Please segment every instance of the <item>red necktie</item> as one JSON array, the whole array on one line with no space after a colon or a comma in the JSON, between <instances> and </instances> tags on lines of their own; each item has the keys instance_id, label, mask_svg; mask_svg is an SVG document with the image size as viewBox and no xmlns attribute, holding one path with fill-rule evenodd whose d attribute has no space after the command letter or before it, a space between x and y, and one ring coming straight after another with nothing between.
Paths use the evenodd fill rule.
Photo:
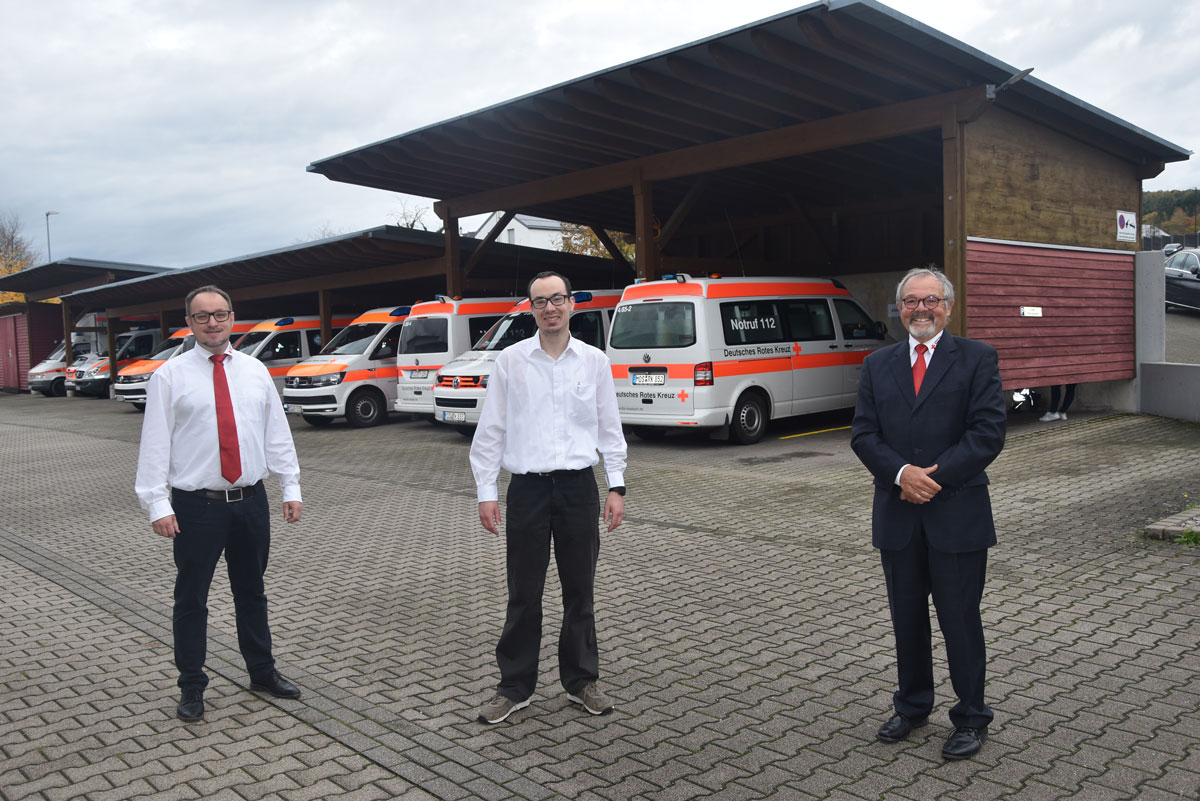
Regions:
<instances>
[{"instance_id":1,"label":"red necktie","mask_svg":"<svg viewBox=\"0 0 1200 801\"><path fill-rule=\"evenodd\" d=\"M242 474L236 424L226 373L223 366L224 354L209 356L214 365L213 379L221 466L221 474L232 485Z\"/></svg>"},{"instance_id":2,"label":"red necktie","mask_svg":"<svg viewBox=\"0 0 1200 801\"><path fill-rule=\"evenodd\" d=\"M924 355L928 348L925 344L921 343L915 346L916 358L912 366L912 370L914 389L914 394L919 395L921 385L926 372L926 363Z\"/></svg>"}]
</instances>

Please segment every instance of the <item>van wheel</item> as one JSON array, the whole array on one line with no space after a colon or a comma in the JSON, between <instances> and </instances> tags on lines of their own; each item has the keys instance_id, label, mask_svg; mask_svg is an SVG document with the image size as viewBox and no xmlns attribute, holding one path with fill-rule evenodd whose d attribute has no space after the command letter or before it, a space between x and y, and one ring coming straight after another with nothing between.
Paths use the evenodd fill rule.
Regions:
<instances>
[{"instance_id":1,"label":"van wheel","mask_svg":"<svg viewBox=\"0 0 1200 801\"><path fill-rule=\"evenodd\" d=\"M65 378L58 378L53 381L50 391L48 394L57 397L65 397L66 395Z\"/></svg>"},{"instance_id":2,"label":"van wheel","mask_svg":"<svg viewBox=\"0 0 1200 801\"><path fill-rule=\"evenodd\" d=\"M765 433L766 421L765 401L757 392L748 392L739 399L734 411L730 427L730 432L733 438L738 444L747 445L753 444L759 441Z\"/></svg>"},{"instance_id":3,"label":"van wheel","mask_svg":"<svg viewBox=\"0 0 1200 801\"><path fill-rule=\"evenodd\" d=\"M131 404L135 410L143 413L146 407L146 404L142 402L133 402Z\"/></svg>"},{"instance_id":4,"label":"van wheel","mask_svg":"<svg viewBox=\"0 0 1200 801\"><path fill-rule=\"evenodd\" d=\"M362 428L375 426L382 422L385 414L384 407L384 399L381 393L370 389L360 389L348 399L346 415L347 420L352 427Z\"/></svg>"},{"instance_id":5,"label":"van wheel","mask_svg":"<svg viewBox=\"0 0 1200 801\"><path fill-rule=\"evenodd\" d=\"M663 439L666 434L666 429L662 427L646 426L639 426L634 428L634 434L640 439L647 441L655 441Z\"/></svg>"},{"instance_id":6,"label":"van wheel","mask_svg":"<svg viewBox=\"0 0 1200 801\"><path fill-rule=\"evenodd\" d=\"M315 427L322 428L330 425L333 421L333 417L314 415L301 415L303 420L310 425Z\"/></svg>"},{"instance_id":7,"label":"van wheel","mask_svg":"<svg viewBox=\"0 0 1200 801\"><path fill-rule=\"evenodd\" d=\"M468 426L462 425L460 426L454 426L458 431L462 435L469 438L473 438L477 426Z\"/></svg>"}]
</instances>

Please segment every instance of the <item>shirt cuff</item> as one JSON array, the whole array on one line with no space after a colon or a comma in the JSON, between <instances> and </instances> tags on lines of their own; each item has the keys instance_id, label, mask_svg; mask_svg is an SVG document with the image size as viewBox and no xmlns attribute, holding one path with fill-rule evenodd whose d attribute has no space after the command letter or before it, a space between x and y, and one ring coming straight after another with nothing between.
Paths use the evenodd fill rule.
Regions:
<instances>
[{"instance_id":1,"label":"shirt cuff","mask_svg":"<svg viewBox=\"0 0 1200 801\"><path fill-rule=\"evenodd\" d=\"M490 484L485 486L479 486L477 489L477 501L481 503L494 501L498 501L498 489L496 484Z\"/></svg>"},{"instance_id":2,"label":"shirt cuff","mask_svg":"<svg viewBox=\"0 0 1200 801\"><path fill-rule=\"evenodd\" d=\"M160 519L174 514L172 505L169 500L165 499L160 501L155 501L148 506L148 511L150 522L152 523Z\"/></svg>"},{"instance_id":3,"label":"shirt cuff","mask_svg":"<svg viewBox=\"0 0 1200 801\"><path fill-rule=\"evenodd\" d=\"M282 487L282 497L284 502L302 502L301 492L298 484Z\"/></svg>"},{"instance_id":4,"label":"shirt cuff","mask_svg":"<svg viewBox=\"0 0 1200 801\"><path fill-rule=\"evenodd\" d=\"M912 466L909 464L904 464L900 469L895 476L894 483L896 486L900 486L900 482L902 474L905 468Z\"/></svg>"},{"instance_id":5,"label":"shirt cuff","mask_svg":"<svg viewBox=\"0 0 1200 801\"><path fill-rule=\"evenodd\" d=\"M625 482L623 476L623 471L617 472L606 472L606 481L608 487L625 486Z\"/></svg>"}]
</instances>

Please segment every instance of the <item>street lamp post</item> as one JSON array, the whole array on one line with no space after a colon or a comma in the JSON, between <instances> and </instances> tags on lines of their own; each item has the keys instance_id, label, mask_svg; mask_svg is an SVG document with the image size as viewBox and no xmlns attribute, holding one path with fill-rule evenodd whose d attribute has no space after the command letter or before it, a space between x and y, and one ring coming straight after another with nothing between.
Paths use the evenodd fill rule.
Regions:
<instances>
[{"instance_id":1,"label":"street lamp post","mask_svg":"<svg viewBox=\"0 0 1200 801\"><path fill-rule=\"evenodd\" d=\"M47 261L52 262L50 239L49 216L59 214L59 212L50 210L52 211L45 211L47 245Z\"/></svg>"}]
</instances>

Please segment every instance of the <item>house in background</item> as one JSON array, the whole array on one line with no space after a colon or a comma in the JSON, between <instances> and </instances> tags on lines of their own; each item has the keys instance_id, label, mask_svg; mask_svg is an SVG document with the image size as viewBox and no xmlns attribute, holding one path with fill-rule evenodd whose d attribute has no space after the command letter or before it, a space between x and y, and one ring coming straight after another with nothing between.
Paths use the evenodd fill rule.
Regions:
<instances>
[{"instance_id":1,"label":"house in background","mask_svg":"<svg viewBox=\"0 0 1200 801\"><path fill-rule=\"evenodd\" d=\"M516 214L495 240L499 242L561 251L562 237L560 223L554 220L525 214ZM489 215L470 236L477 239L484 239L504 215L503 211L496 211Z\"/></svg>"}]
</instances>

